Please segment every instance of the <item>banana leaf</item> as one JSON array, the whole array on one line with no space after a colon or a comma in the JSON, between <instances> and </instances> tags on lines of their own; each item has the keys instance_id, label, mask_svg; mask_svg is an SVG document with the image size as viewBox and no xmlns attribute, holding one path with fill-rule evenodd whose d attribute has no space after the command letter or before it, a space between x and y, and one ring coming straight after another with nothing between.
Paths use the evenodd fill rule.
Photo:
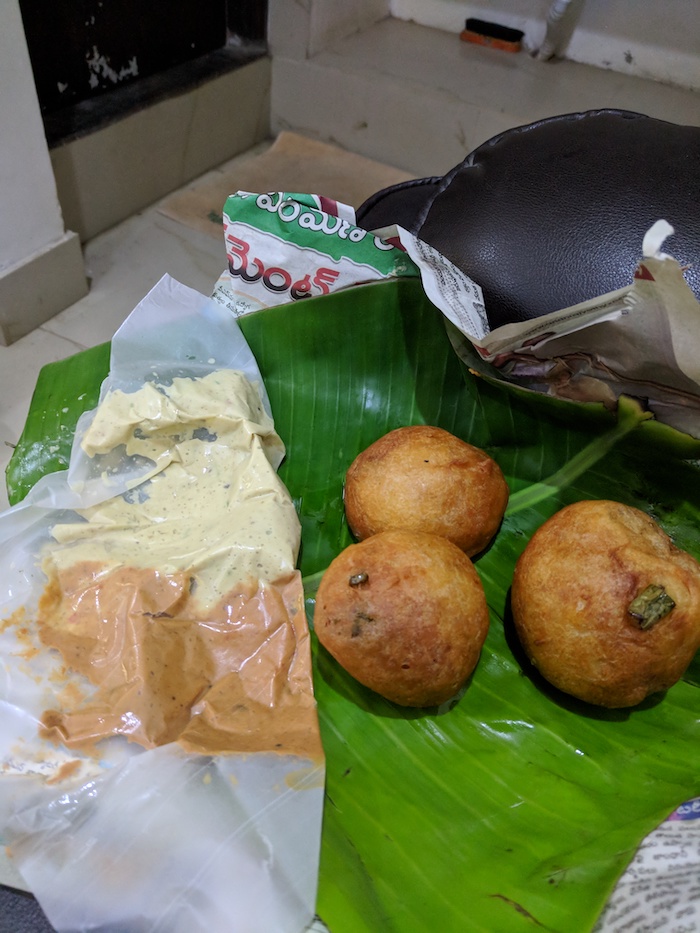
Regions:
<instances>
[{"instance_id":1,"label":"banana leaf","mask_svg":"<svg viewBox=\"0 0 700 933\"><path fill-rule=\"evenodd\" d=\"M508 604L513 566L536 527L563 505L581 498L613 498L649 511L681 546L700 558L700 472L697 443L649 422L635 403L622 403L617 416L589 407L541 398L474 375L454 355L441 314L427 301L417 280L366 285L336 295L266 310L239 320L259 363L288 454L280 473L295 500L302 522L301 566L312 621L316 585L331 559L352 541L342 513L343 474L357 453L388 430L410 423L434 423L487 450L501 464L512 491L510 506L495 542L475 561L490 604L491 626L477 669L458 701L438 710L418 711L396 707L354 682L314 640L314 675L328 772L317 911L333 933L355 933L589 931L641 840L679 804L700 793L700 671L696 662L677 686L631 710L607 711L584 705L548 686L527 663L515 638ZM6 474L11 501L18 501L41 475L68 460L71 431L80 412L94 404L109 361L104 345L41 370L27 425Z\"/></svg>"}]
</instances>

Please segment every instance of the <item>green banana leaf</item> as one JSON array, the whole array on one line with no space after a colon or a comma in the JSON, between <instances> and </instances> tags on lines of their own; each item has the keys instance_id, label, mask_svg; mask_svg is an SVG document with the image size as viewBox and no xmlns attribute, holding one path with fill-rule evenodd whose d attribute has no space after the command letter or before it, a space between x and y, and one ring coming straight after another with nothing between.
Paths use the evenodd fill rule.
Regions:
<instances>
[{"instance_id":1,"label":"green banana leaf","mask_svg":"<svg viewBox=\"0 0 700 933\"><path fill-rule=\"evenodd\" d=\"M634 403L622 404L617 418L591 407L561 403L508 388L470 373L455 357L440 313L427 301L418 281L391 281L264 311L239 320L258 360L288 454L280 473L296 502L302 522L301 566L311 620L316 586L329 561L351 540L343 515L342 488L345 471L357 453L385 432L406 423L434 423L487 450L502 466L513 495L496 542L475 561L491 607L491 627L478 667L462 697L448 709L422 711L397 708L354 682L314 640L315 685L328 772L317 911L333 933L361 933L591 931L613 887L642 840L675 806L700 793L700 671L695 662L681 683L630 711L606 711L586 706L549 688L525 662L514 635L509 610L509 589L514 564L536 527L563 505L581 498L613 498L645 509L686 549L700 558L700 471L698 463L678 456L698 456L698 445L648 421ZM67 460L71 433L80 412L94 405L108 365L108 347L101 346L41 370L27 425L7 472L10 501L18 501L42 474Z\"/></svg>"}]
</instances>

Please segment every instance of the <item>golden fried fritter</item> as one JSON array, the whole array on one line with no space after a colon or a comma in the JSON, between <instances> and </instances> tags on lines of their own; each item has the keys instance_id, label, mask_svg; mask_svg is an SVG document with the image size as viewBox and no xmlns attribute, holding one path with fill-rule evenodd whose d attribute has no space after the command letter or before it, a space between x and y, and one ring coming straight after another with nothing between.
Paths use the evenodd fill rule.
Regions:
<instances>
[{"instance_id":1,"label":"golden fried fritter","mask_svg":"<svg viewBox=\"0 0 700 933\"><path fill-rule=\"evenodd\" d=\"M421 532L391 531L377 534L345 549L330 565L322 579L317 595L314 626L319 641L352 676L374 691L400 705L422 707L438 705L454 697L475 668L488 630L489 618L482 583L470 559L446 538Z\"/></svg>"},{"instance_id":2,"label":"golden fried fritter","mask_svg":"<svg viewBox=\"0 0 700 933\"><path fill-rule=\"evenodd\" d=\"M512 610L517 633L530 660L552 685L587 702L610 708L630 707L679 681L700 645L700 565L690 554L677 548L658 524L644 512L617 502L598 500L577 502L560 510L536 531L516 565L512 588Z\"/></svg>"},{"instance_id":3,"label":"golden fried fritter","mask_svg":"<svg viewBox=\"0 0 700 933\"><path fill-rule=\"evenodd\" d=\"M494 536L501 522L508 499L509 491L501 470L497 463L483 451L465 442L444 430L433 426L416 425L396 429L380 438L357 457L347 472L344 493L345 510L348 523L355 537L362 540L378 532L395 529L421 531L445 536L471 556L483 550Z\"/></svg>"}]
</instances>

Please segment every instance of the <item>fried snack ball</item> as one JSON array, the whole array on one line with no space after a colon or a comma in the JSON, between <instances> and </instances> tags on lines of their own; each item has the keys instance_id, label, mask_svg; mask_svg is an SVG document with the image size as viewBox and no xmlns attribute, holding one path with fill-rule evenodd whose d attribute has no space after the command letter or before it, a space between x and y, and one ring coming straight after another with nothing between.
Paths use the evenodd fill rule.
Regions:
<instances>
[{"instance_id":1,"label":"fried snack ball","mask_svg":"<svg viewBox=\"0 0 700 933\"><path fill-rule=\"evenodd\" d=\"M344 502L347 521L355 537L361 541L381 531L397 529L421 531L445 536L471 557L483 550L495 535L503 516L509 495L508 487L498 464L483 451L465 442L445 430L432 426L416 425L396 429L383 436L357 456L347 472L344 491Z\"/></svg>"},{"instance_id":2,"label":"fried snack ball","mask_svg":"<svg viewBox=\"0 0 700 933\"><path fill-rule=\"evenodd\" d=\"M483 586L471 560L446 538L425 533L398 530L380 533L348 547L332 562L323 577L317 595L314 626L319 641L345 670L363 685L401 706L424 707L439 705L455 695L473 672L488 630L489 618Z\"/></svg>"},{"instance_id":3,"label":"fried snack ball","mask_svg":"<svg viewBox=\"0 0 700 933\"><path fill-rule=\"evenodd\" d=\"M528 657L546 679L561 690L587 702L609 708L633 707L651 695L667 689L680 679L700 645L700 565L690 554L677 548L656 522L644 512L612 500L581 501L563 508L538 529L517 562L512 585L512 612L517 633Z\"/></svg>"}]
</instances>

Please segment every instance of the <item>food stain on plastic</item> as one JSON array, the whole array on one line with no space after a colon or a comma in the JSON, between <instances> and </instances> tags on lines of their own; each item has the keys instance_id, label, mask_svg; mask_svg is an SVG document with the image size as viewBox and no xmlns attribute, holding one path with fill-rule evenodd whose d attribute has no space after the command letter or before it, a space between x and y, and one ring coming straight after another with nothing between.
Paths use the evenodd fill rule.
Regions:
<instances>
[{"instance_id":1,"label":"food stain on plastic","mask_svg":"<svg viewBox=\"0 0 700 933\"><path fill-rule=\"evenodd\" d=\"M147 384L133 394L114 390L100 404L80 443L97 468L116 451L146 467L139 486L78 512L75 519L56 524L41 562L48 581L38 605L37 620L41 645L58 653L66 668L65 684L54 673L55 704L42 715L42 737L88 753L104 738L118 735L147 748L177 741L188 751L206 754L266 751L322 759L312 682L309 642L300 575L295 568L301 529L291 498L275 472L285 451L255 386L239 371L220 370L200 378L175 378L167 385Z\"/></svg>"}]
</instances>

